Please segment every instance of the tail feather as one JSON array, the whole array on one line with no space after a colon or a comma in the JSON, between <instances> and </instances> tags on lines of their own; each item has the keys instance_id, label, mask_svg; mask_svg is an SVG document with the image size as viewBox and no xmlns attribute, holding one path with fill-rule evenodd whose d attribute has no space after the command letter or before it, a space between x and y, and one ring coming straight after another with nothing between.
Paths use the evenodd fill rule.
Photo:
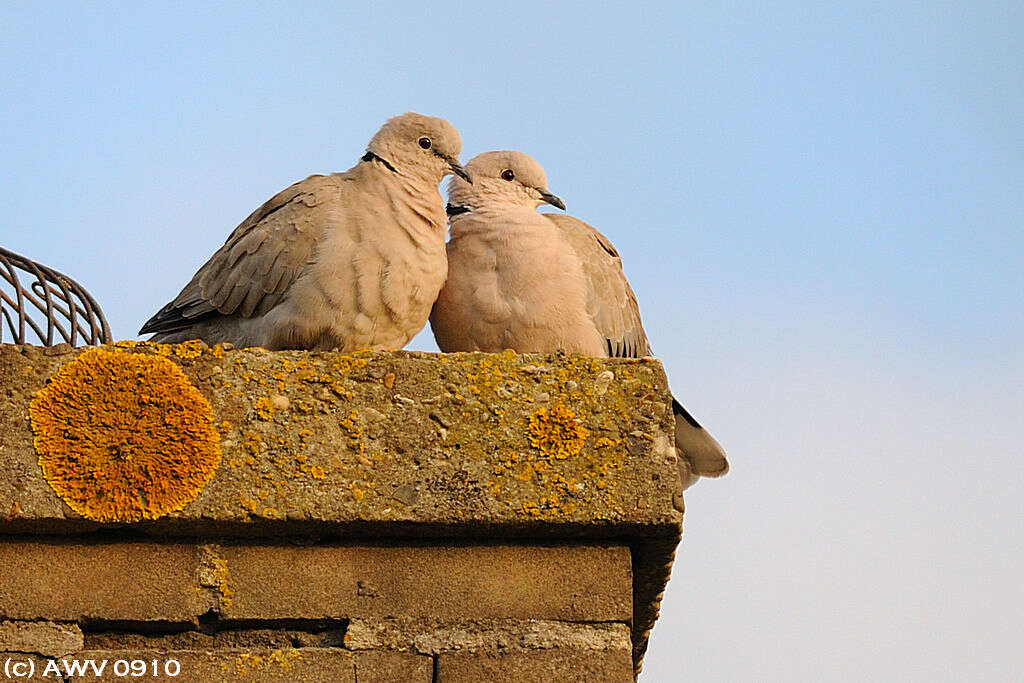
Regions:
<instances>
[{"instance_id":1,"label":"tail feather","mask_svg":"<svg viewBox=\"0 0 1024 683\"><path fill-rule=\"evenodd\" d=\"M730 468L723 448L693 417L677 400L673 398L673 412L675 416L675 430L674 439L679 461L680 473L684 489L690 486L700 477L719 477L725 475Z\"/></svg>"}]
</instances>

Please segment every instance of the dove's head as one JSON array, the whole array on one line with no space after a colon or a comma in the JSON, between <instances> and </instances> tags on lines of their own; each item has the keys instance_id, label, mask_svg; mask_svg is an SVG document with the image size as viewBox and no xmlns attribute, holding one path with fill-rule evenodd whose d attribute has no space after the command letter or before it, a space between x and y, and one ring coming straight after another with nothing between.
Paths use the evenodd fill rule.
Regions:
<instances>
[{"instance_id":1,"label":"dove's head","mask_svg":"<svg viewBox=\"0 0 1024 683\"><path fill-rule=\"evenodd\" d=\"M458 156L461 151L461 141L458 131L446 120L410 112L390 119L381 128L371 140L367 147L367 158L375 156L393 170L401 174L425 178L437 184L444 175L453 174L469 180L469 176L458 161Z\"/></svg>"},{"instance_id":2,"label":"dove's head","mask_svg":"<svg viewBox=\"0 0 1024 683\"><path fill-rule=\"evenodd\" d=\"M540 164L527 154L515 151L494 151L480 154L466 164L466 169L473 178L473 185L453 176L448 188L449 213L453 216L467 210L492 208L523 207L534 209L545 202L564 210L564 202L548 190L546 174Z\"/></svg>"}]
</instances>

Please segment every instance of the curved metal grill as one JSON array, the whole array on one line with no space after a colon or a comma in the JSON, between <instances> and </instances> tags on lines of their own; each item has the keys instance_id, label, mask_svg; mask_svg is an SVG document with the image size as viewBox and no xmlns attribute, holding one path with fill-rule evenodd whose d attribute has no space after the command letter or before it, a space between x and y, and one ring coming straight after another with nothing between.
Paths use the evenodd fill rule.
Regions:
<instances>
[{"instance_id":1,"label":"curved metal grill","mask_svg":"<svg viewBox=\"0 0 1024 683\"><path fill-rule=\"evenodd\" d=\"M17 345L28 343L27 336L31 330L41 343L49 347L63 342L73 345L110 343L111 337L108 324L99 306L89 293L72 279L61 273L0 247L0 318L0 342L9 334Z\"/></svg>"}]
</instances>

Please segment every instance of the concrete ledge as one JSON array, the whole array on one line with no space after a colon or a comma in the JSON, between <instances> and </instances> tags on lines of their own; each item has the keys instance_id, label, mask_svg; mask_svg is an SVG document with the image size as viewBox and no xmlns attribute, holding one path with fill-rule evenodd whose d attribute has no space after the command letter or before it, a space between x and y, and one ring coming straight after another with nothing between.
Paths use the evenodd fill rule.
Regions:
<instances>
[{"instance_id":1,"label":"concrete ledge","mask_svg":"<svg viewBox=\"0 0 1024 683\"><path fill-rule=\"evenodd\" d=\"M211 479L188 504L167 514L132 523L94 521L71 509L45 479L34 444L29 405L61 368L83 355L83 350L0 345L0 538L0 563L15 570L0 582L0 617L19 619L161 621L191 624L209 609L230 620L415 617L544 619L632 624L633 663L641 660L681 530L670 399L662 367L654 360L602 360L562 355L278 352L128 343L111 351L172 361L210 405L222 458ZM436 599L415 610L415 595L429 583Z\"/></svg>"},{"instance_id":2,"label":"concrete ledge","mask_svg":"<svg viewBox=\"0 0 1024 683\"><path fill-rule=\"evenodd\" d=\"M176 363L211 404L224 456L218 471L193 503L160 519L134 525L161 532L245 534L343 531L402 532L414 527L494 526L531 535L552 524L591 536L651 525L678 527L682 516L671 504L678 477L671 441L672 418L664 374L658 362L508 354L326 353L195 350L179 346L139 345L122 351L163 356ZM0 515L2 532L73 532L97 528L62 503L43 479L32 444L28 402L62 366L82 353L78 349L54 356L37 347L0 346L0 454ZM584 431L566 435L565 423L578 423ZM581 448L570 456L558 449ZM549 415L556 409L563 424Z\"/></svg>"}]
</instances>

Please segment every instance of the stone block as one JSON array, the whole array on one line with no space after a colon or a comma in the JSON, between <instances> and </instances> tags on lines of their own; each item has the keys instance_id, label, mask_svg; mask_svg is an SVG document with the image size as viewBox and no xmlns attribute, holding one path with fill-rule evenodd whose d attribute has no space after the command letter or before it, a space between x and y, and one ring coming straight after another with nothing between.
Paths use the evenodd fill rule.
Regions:
<instances>
[{"instance_id":1,"label":"stone block","mask_svg":"<svg viewBox=\"0 0 1024 683\"><path fill-rule=\"evenodd\" d=\"M40 619L73 621L83 619L189 622L207 610L207 600L195 580L200 555L196 546L185 544L133 542L111 543L77 543L60 540L46 541L19 541L8 538L0 543L0 617L10 619Z\"/></svg>"},{"instance_id":2,"label":"stone block","mask_svg":"<svg viewBox=\"0 0 1024 683\"><path fill-rule=\"evenodd\" d=\"M433 661L432 657L399 652L378 651L376 652L363 652L355 654L355 670L358 683L433 683Z\"/></svg>"},{"instance_id":3,"label":"stone block","mask_svg":"<svg viewBox=\"0 0 1024 683\"><path fill-rule=\"evenodd\" d=\"M330 681L334 683L356 683L355 662L352 653L337 649L302 648L197 651L193 650L89 650L78 653L69 659L80 663L92 661L98 666L106 663L103 675L94 678L92 668L86 680L109 681L139 680L171 682L194 681L198 682L241 681L252 683L289 683ZM137 671L146 666L145 675L136 677L131 675L133 665ZM118 673L128 670L128 675Z\"/></svg>"},{"instance_id":4,"label":"stone block","mask_svg":"<svg viewBox=\"0 0 1024 683\"><path fill-rule=\"evenodd\" d=\"M47 657L58 657L83 649L83 635L77 624L55 623L43 621L0 621L0 651L34 653Z\"/></svg>"},{"instance_id":5,"label":"stone block","mask_svg":"<svg viewBox=\"0 0 1024 683\"><path fill-rule=\"evenodd\" d=\"M56 373L89 351L69 348L56 355L37 346L0 346L0 547L0 619L193 623L212 606L228 619L395 618L601 620L631 623L635 662L639 665L668 575L683 519L674 502L679 486L669 394L662 366L654 360L598 359L563 355L275 352L124 342L111 352L159 357L177 365L210 408L222 459L211 480L173 505L157 507L147 520L128 524L115 513L100 516L79 501L75 512L54 490L38 462L29 406ZM103 394L109 406L130 405L140 389L129 382ZM67 441L85 444L109 423L102 419L78 419L90 432ZM128 440L134 463L164 452ZM156 539L195 538L200 545L138 541L148 535ZM116 500L152 501L132 487ZM120 467L126 458L116 442L108 454ZM74 462L61 463L60 478L76 474ZM61 400L60 406L94 404L87 392L80 402ZM275 591L282 597L280 607L264 599ZM367 550L358 560L350 548L362 543ZM130 437L132 419L116 421ZM77 481L112 482L91 474ZM324 545L324 539L353 545Z\"/></svg>"},{"instance_id":6,"label":"stone block","mask_svg":"<svg viewBox=\"0 0 1024 683\"><path fill-rule=\"evenodd\" d=\"M598 651L631 648L630 629L626 623L570 623L558 621L490 619L470 620L448 620L405 618L391 619L355 619L350 622L345 635L345 647L354 650L393 649L433 655L448 652L469 652L495 655L516 650L545 650L558 649Z\"/></svg>"},{"instance_id":7,"label":"stone block","mask_svg":"<svg viewBox=\"0 0 1024 683\"><path fill-rule=\"evenodd\" d=\"M632 614L632 579L629 550L623 547L502 545L498 546L408 546L402 547L338 546L328 547L224 545L220 551L226 563L226 585L231 604L222 614L231 619L337 618L410 616L443 619L503 618L579 621L630 621Z\"/></svg>"},{"instance_id":8,"label":"stone block","mask_svg":"<svg viewBox=\"0 0 1024 683\"><path fill-rule=\"evenodd\" d=\"M584 683L630 683L634 682L633 665L630 652L628 648L608 651L574 650L521 650L499 655L480 655L476 653L445 653L438 656L436 682L441 683L473 683L487 681L500 681L504 683L535 683L539 681L577 682Z\"/></svg>"}]
</instances>

